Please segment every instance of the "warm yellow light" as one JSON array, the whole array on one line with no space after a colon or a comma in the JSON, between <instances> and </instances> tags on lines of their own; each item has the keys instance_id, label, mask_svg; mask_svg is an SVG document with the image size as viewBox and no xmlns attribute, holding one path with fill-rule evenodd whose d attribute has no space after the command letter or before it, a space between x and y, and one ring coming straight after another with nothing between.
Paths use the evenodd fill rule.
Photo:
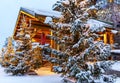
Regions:
<instances>
[{"instance_id":1,"label":"warm yellow light","mask_svg":"<svg viewBox=\"0 0 120 83\"><path fill-rule=\"evenodd\" d=\"M51 67L45 66L47 67L42 67L39 69L34 71L39 75L43 76L50 75L54 75L55 73L51 71Z\"/></svg>"},{"instance_id":2,"label":"warm yellow light","mask_svg":"<svg viewBox=\"0 0 120 83\"><path fill-rule=\"evenodd\" d=\"M53 47L53 40L51 38L51 47ZM53 32L52 31L50 32L51 36L53 36Z\"/></svg>"},{"instance_id":3,"label":"warm yellow light","mask_svg":"<svg viewBox=\"0 0 120 83\"><path fill-rule=\"evenodd\" d=\"M110 3L114 1L115 0L108 0Z\"/></svg>"},{"instance_id":4,"label":"warm yellow light","mask_svg":"<svg viewBox=\"0 0 120 83\"><path fill-rule=\"evenodd\" d=\"M93 65L95 62L87 62L87 64Z\"/></svg>"},{"instance_id":5,"label":"warm yellow light","mask_svg":"<svg viewBox=\"0 0 120 83\"><path fill-rule=\"evenodd\" d=\"M111 34L110 35L110 44L113 44L114 42L114 38L113 40L114 37L113 36L115 35Z\"/></svg>"},{"instance_id":6,"label":"warm yellow light","mask_svg":"<svg viewBox=\"0 0 120 83\"><path fill-rule=\"evenodd\" d=\"M35 42L35 40L36 39L32 38L32 42Z\"/></svg>"},{"instance_id":7,"label":"warm yellow light","mask_svg":"<svg viewBox=\"0 0 120 83\"><path fill-rule=\"evenodd\" d=\"M106 45L107 41L107 36L105 32L104 37L104 42Z\"/></svg>"}]
</instances>

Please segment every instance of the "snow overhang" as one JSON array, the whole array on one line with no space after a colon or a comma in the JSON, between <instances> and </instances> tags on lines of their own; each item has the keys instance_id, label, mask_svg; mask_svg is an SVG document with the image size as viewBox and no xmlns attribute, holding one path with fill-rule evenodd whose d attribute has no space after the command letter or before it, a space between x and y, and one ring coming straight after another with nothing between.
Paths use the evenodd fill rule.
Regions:
<instances>
[{"instance_id":1,"label":"snow overhang","mask_svg":"<svg viewBox=\"0 0 120 83\"><path fill-rule=\"evenodd\" d=\"M20 11L23 11L33 16L36 16L34 17L41 15L39 16L52 17L59 18L61 15L61 13L56 11L48 11L42 10L31 8L25 8L21 7Z\"/></svg>"},{"instance_id":2,"label":"snow overhang","mask_svg":"<svg viewBox=\"0 0 120 83\"><path fill-rule=\"evenodd\" d=\"M103 22L102 22L98 20L92 19L90 19L87 21L88 25L89 23L92 28L92 26L97 27L104 27L109 28L113 28L113 25Z\"/></svg>"}]
</instances>

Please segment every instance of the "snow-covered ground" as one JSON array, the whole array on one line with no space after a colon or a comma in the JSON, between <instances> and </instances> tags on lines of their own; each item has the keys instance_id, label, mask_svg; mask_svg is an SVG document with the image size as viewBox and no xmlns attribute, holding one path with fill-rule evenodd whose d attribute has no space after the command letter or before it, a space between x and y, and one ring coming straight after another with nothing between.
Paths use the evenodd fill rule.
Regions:
<instances>
[{"instance_id":1,"label":"snow-covered ground","mask_svg":"<svg viewBox=\"0 0 120 83\"><path fill-rule=\"evenodd\" d=\"M112 66L111 69L118 71L120 71L120 61L115 62ZM118 78L117 78L115 83L120 83L120 77Z\"/></svg>"},{"instance_id":2,"label":"snow-covered ground","mask_svg":"<svg viewBox=\"0 0 120 83\"><path fill-rule=\"evenodd\" d=\"M59 77L55 75L50 75L52 76L19 76L21 77L15 76L0 76L0 83L62 83L61 80L63 80Z\"/></svg>"},{"instance_id":3,"label":"snow-covered ground","mask_svg":"<svg viewBox=\"0 0 120 83\"><path fill-rule=\"evenodd\" d=\"M59 75L53 74L49 75L51 74L48 75L44 74L46 75L34 76L12 76L8 75L5 73L4 72L3 68L0 67L0 83L62 83L62 79Z\"/></svg>"},{"instance_id":4,"label":"snow-covered ground","mask_svg":"<svg viewBox=\"0 0 120 83\"><path fill-rule=\"evenodd\" d=\"M60 76L49 71L45 71L47 70L43 68L36 72L39 73L39 76L14 76L6 75L8 74L4 73L4 70L1 66L0 68L0 83L63 83L62 80L62 78ZM116 70L120 70L120 62L115 63L112 67L112 69ZM120 78L117 78L115 83L120 83Z\"/></svg>"},{"instance_id":5,"label":"snow-covered ground","mask_svg":"<svg viewBox=\"0 0 120 83\"><path fill-rule=\"evenodd\" d=\"M120 78L117 78L115 83L120 83Z\"/></svg>"}]
</instances>

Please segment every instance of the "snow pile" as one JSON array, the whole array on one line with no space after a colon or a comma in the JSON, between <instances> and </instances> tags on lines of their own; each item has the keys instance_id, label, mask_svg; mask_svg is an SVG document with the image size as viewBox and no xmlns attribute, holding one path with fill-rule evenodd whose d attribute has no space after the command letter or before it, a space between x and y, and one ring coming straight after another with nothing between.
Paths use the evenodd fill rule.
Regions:
<instances>
[{"instance_id":1,"label":"snow pile","mask_svg":"<svg viewBox=\"0 0 120 83\"><path fill-rule=\"evenodd\" d=\"M120 61L119 61L115 63L114 63L111 68L112 69L118 71L120 71Z\"/></svg>"},{"instance_id":2,"label":"snow pile","mask_svg":"<svg viewBox=\"0 0 120 83\"><path fill-rule=\"evenodd\" d=\"M62 3L69 5L70 4L68 0L63 0Z\"/></svg>"},{"instance_id":3,"label":"snow pile","mask_svg":"<svg viewBox=\"0 0 120 83\"><path fill-rule=\"evenodd\" d=\"M4 68L3 67L2 69L0 65L0 78L1 79L1 77L4 77L8 75L4 72ZM1 81L1 80L0 80L0 81Z\"/></svg>"},{"instance_id":4,"label":"snow pile","mask_svg":"<svg viewBox=\"0 0 120 83\"><path fill-rule=\"evenodd\" d=\"M117 78L115 83L120 83L120 78Z\"/></svg>"},{"instance_id":5,"label":"snow pile","mask_svg":"<svg viewBox=\"0 0 120 83\"><path fill-rule=\"evenodd\" d=\"M46 17L44 24L45 22L46 24L50 22L52 22L52 18L50 17Z\"/></svg>"},{"instance_id":6,"label":"snow pile","mask_svg":"<svg viewBox=\"0 0 120 83\"><path fill-rule=\"evenodd\" d=\"M119 32L116 30L112 30L111 31L113 34L117 34Z\"/></svg>"}]
</instances>

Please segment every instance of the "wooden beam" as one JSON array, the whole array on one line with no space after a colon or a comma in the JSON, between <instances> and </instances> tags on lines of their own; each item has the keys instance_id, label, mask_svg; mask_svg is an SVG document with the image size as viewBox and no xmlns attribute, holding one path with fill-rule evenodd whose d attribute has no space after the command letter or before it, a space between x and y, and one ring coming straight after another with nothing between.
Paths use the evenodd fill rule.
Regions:
<instances>
[{"instance_id":1,"label":"wooden beam","mask_svg":"<svg viewBox=\"0 0 120 83\"><path fill-rule=\"evenodd\" d=\"M40 21L38 21L32 20L31 23L32 24L40 26L46 26L50 27L51 26Z\"/></svg>"},{"instance_id":2,"label":"wooden beam","mask_svg":"<svg viewBox=\"0 0 120 83\"><path fill-rule=\"evenodd\" d=\"M36 19L35 16L32 15L23 11L20 11L21 13L32 18Z\"/></svg>"}]
</instances>

